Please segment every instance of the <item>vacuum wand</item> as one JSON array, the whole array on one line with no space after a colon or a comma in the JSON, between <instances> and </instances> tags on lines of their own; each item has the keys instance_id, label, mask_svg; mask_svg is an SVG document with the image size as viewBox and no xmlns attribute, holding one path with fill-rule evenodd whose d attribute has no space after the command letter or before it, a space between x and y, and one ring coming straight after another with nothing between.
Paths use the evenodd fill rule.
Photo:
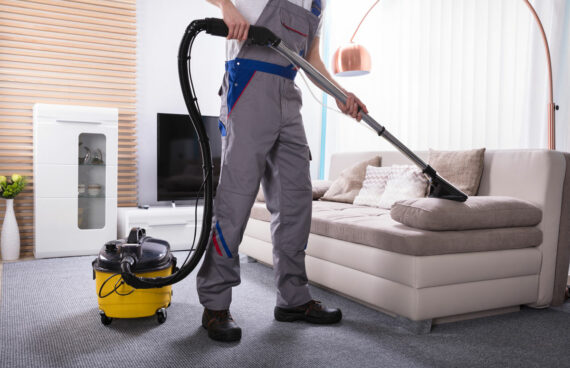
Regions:
<instances>
[{"instance_id":1,"label":"vacuum wand","mask_svg":"<svg viewBox=\"0 0 570 368\"><path fill-rule=\"evenodd\" d=\"M311 64L281 43L279 43L274 49L303 70L322 88L333 97L341 101L343 104L346 103L347 97L345 93L324 76L315 68ZM399 150L413 161L423 170L428 166L424 161L410 150L401 142L387 131L384 126L383 126L376 121L369 115L360 110L362 116L362 120L381 136L387 140Z\"/></svg>"},{"instance_id":2,"label":"vacuum wand","mask_svg":"<svg viewBox=\"0 0 570 368\"><path fill-rule=\"evenodd\" d=\"M250 26L248 34L248 38L254 45L267 46L273 49L295 65L307 73L318 86L329 94L343 103L346 103L347 98L346 94L323 75L318 70L302 57L288 47L276 36L271 31L264 27ZM469 197L436 173L436 171L408 148L369 115L361 111L362 116L362 120L380 136L384 138L419 167L425 175L429 176L430 182L430 191L429 196L463 202ZM206 32L213 35L227 37L229 30L222 19L206 18Z\"/></svg>"}]
</instances>

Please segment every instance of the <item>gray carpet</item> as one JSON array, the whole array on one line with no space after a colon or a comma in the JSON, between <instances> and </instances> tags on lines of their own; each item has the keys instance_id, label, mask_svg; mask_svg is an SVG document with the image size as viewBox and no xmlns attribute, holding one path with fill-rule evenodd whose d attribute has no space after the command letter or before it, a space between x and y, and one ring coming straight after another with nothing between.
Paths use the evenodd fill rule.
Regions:
<instances>
[{"instance_id":1,"label":"gray carpet","mask_svg":"<svg viewBox=\"0 0 570 368\"><path fill-rule=\"evenodd\" d=\"M331 293L312 287L313 296L327 304L342 307L344 320L336 326L312 326L302 323L285 324L274 321L272 314L275 298L272 269L257 263L242 264L242 284L234 290L233 315L243 329L242 342L226 344L210 341L200 323L202 308L198 303L195 288L195 273L175 286L172 305L168 310L168 320L159 326L155 318L132 320L114 320L110 326L103 326L99 319L94 283L91 277L91 257L42 260L5 264L3 270L0 322L0 367L288 367L562 367L570 367L570 305L543 310L524 309L518 313L435 326L430 335L415 335L397 326L392 318Z\"/></svg>"}]
</instances>

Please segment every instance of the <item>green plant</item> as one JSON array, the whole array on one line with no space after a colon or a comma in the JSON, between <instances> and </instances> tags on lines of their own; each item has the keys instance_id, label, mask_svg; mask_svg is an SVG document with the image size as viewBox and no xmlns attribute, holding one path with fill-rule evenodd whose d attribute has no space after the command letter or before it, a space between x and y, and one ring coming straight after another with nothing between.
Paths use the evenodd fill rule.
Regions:
<instances>
[{"instance_id":1,"label":"green plant","mask_svg":"<svg viewBox=\"0 0 570 368\"><path fill-rule=\"evenodd\" d=\"M9 178L4 176L0 176L0 195L2 198L11 199L15 198L25 187L26 183L26 178L18 174L14 174Z\"/></svg>"}]
</instances>

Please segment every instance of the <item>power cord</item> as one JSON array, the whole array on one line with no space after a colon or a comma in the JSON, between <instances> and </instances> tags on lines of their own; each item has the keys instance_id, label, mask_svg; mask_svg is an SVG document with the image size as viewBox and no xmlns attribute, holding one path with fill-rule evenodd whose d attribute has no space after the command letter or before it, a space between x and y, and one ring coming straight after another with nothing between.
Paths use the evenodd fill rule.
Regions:
<instances>
[{"instance_id":1,"label":"power cord","mask_svg":"<svg viewBox=\"0 0 570 368\"><path fill-rule=\"evenodd\" d=\"M308 89L311 95L317 103L329 110L330 110L339 114L344 115L340 110L324 105L318 97L316 96L307 80L302 69L298 74L302 76L302 78Z\"/></svg>"},{"instance_id":2,"label":"power cord","mask_svg":"<svg viewBox=\"0 0 570 368\"><path fill-rule=\"evenodd\" d=\"M339 110L335 108L332 108L323 104L320 99L316 96L306 78L302 69L298 74L302 75L301 76L301 77L306 85L311 95L316 102L327 109L332 111L338 114L346 117L347 115L343 113ZM372 129L372 128L365 124L361 121L360 122L356 121L358 125L359 124L372 131L377 132Z\"/></svg>"},{"instance_id":3,"label":"power cord","mask_svg":"<svg viewBox=\"0 0 570 368\"><path fill-rule=\"evenodd\" d=\"M102 284L99 290L98 294L100 298L105 298L109 296L114 293L115 293L121 296L127 296L133 293L136 289L134 288L128 293L121 293L117 290L124 284L126 284L122 278L119 278L115 283L114 287L111 291L104 295L102 295L103 288L104 288L107 283L108 282L113 278L122 275L119 273L115 273L108 277Z\"/></svg>"}]
</instances>

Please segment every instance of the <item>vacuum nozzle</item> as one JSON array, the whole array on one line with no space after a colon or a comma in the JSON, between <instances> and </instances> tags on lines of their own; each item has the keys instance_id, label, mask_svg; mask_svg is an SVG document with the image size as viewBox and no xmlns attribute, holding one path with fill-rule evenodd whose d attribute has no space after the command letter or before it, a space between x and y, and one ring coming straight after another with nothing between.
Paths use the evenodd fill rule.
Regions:
<instances>
[{"instance_id":1,"label":"vacuum nozzle","mask_svg":"<svg viewBox=\"0 0 570 368\"><path fill-rule=\"evenodd\" d=\"M429 191L429 197L446 199L461 202L465 202L468 198L468 196L436 173L435 169L428 165L423 171L429 178L430 182Z\"/></svg>"}]
</instances>

